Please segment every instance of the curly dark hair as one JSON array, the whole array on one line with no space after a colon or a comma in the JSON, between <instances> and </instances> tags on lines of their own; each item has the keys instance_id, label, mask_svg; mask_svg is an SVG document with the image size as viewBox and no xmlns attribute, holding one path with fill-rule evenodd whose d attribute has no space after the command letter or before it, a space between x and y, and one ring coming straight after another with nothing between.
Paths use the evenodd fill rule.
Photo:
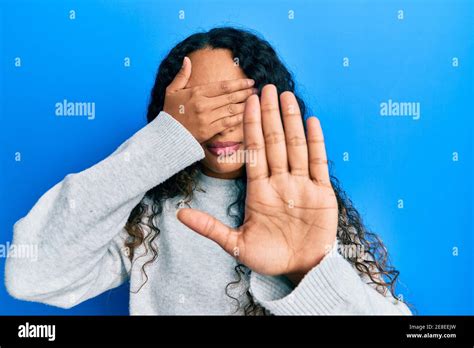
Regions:
<instances>
[{"instance_id":1,"label":"curly dark hair","mask_svg":"<svg viewBox=\"0 0 474 348\"><path fill-rule=\"evenodd\" d=\"M267 84L275 84L279 94L285 91L293 92L298 102L302 116L306 116L307 110L304 102L295 92L295 83L290 72L281 61L272 46L266 41L249 31L230 27L218 27L205 32L195 33L176 45L163 60L159 67L151 94L151 100L148 107L147 120L151 123L163 108L166 87L170 84L181 67L184 57L195 51L202 49L226 49L231 51L234 58L238 58L239 65L247 77L254 79L256 88L260 89ZM353 247L363 251L363 256L356 252L343 255L383 296L389 291L395 297L395 286L399 272L390 265L387 251L379 237L365 227L359 214L335 177L331 174L331 182L337 199L339 212L337 237L340 246ZM159 254L152 242L160 232L153 220L162 213L162 204L164 200L178 196L183 197L186 204L192 200L193 192L198 189L197 176L200 170L200 162L186 168L147 192L145 196L151 203L151 207L143 199L132 211L125 227L130 237L126 243L130 250L130 259L133 260L135 248L145 243L147 254L150 249L153 255L142 267L147 282L148 278L144 268L155 260ZM228 207L228 215L235 204L240 214L233 216L239 225L243 222L246 192L246 174L235 181L238 188L238 199ZM246 315L264 315L269 313L254 301L249 291L247 290L248 303L243 310ZM242 263L234 267L237 275L236 281L228 284L225 290L227 295L238 302L236 298L229 295L228 288L242 280L242 276L250 271ZM146 237L143 228L143 223L152 231Z\"/></svg>"}]
</instances>

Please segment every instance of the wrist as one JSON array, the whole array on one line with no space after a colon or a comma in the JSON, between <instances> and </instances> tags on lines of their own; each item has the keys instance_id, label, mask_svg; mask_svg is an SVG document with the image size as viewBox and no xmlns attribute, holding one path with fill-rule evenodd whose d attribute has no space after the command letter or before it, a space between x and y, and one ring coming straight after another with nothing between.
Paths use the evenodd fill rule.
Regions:
<instances>
[{"instance_id":1,"label":"wrist","mask_svg":"<svg viewBox=\"0 0 474 348\"><path fill-rule=\"evenodd\" d=\"M306 274L307 272L305 273L293 273L285 274L284 276L290 280L295 287L299 284Z\"/></svg>"},{"instance_id":2,"label":"wrist","mask_svg":"<svg viewBox=\"0 0 474 348\"><path fill-rule=\"evenodd\" d=\"M334 247L334 243L333 245L329 245L325 248L323 253L314 260L310 262L305 262L307 266L291 272L283 274L286 277L296 286L299 284L306 274L310 271L315 267L320 264L320 263L326 255L330 253L330 252Z\"/></svg>"},{"instance_id":3,"label":"wrist","mask_svg":"<svg viewBox=\"0 0 474 348\"><path fill-rule=\"evenodd\" d=\"M320 263L323 257L319 257L316 262L313 262L308 266L299 270L294 271L287 273L283 275L288 278L295 286L297 286L309 271L310 271Z\"/></svg>"}]
</instances>

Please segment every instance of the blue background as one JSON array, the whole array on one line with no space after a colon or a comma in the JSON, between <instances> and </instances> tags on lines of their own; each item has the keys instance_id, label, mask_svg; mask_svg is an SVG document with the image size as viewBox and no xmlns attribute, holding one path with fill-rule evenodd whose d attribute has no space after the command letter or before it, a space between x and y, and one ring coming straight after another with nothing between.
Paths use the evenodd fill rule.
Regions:
<instances>
[{"instance_id":1,"label":"blue background","mask_svg":"<svg viewBox=\"0 0 474 348\"><path fill-rule=\"evenodd\" d=\"M253 29L271 42L296 77L298 88L316 115L321 119L327 141L328 154L334 163L334 171L360 211L367 225L381 235L389 250L393 262L401 272L399 293L417 308L419 314L473 314L473 207L472 203L473 33L474 1L257 1L63 1L2 1L0 7L0 195L0 244L11 241L13 223L25 215L41 195L67 174L85 169L111 153L117 146L145 124L146 107L158 64L170 48L192 33L219 25L232 25ZM0 314L128 314L128 290L126 284L69 310L14 300L0 281ZM54 104L63 100L96 102L96 119L56 117ZM380 103L389 100L421 103L421 117L417 121L407 117L380 117ZM131 57L131 67L124 67L124 57ZM4 259L0 259L0 276L3 280ZM453 56L459 58L459 67L452 67ZM69 10L76 11L76 20L69 19ZM185 10L185 20L179 20L179 10ZM15 57L21 57L21 67L15 67ZM343 67L343 57L350 59L349 67ZM404 11L404 20L397 19L399 9ZM15 161L15 152L21 152L21 162ZM453 152L459 153L459 161L452 161ZM453 247L458 247L459 256L453 256ZM290 10L294 11L294 20L287 18ZM349 152L349 162L343 159L344 152ZM398 199L403 199L404 207L398 208Z\"/></svg>"}]
</instances>

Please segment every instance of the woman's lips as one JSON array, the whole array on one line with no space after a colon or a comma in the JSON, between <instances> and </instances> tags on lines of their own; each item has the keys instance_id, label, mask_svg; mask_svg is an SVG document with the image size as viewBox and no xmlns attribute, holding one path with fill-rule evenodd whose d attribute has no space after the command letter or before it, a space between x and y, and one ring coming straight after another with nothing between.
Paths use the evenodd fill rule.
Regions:
<instances>
[{"instance_id":1,"label":"woman's lips","mask_svg":"<svg viewBox=\"0 0 474 348\"><path fill-rule=\"evenodd\" d=\"M241 145L241 142L233 142L229 141L227 142L214 142L206 146L208 150L208 151L217 156L226 155L230 155L234 153L238 150Z\"/></svg>"}]
</instances>

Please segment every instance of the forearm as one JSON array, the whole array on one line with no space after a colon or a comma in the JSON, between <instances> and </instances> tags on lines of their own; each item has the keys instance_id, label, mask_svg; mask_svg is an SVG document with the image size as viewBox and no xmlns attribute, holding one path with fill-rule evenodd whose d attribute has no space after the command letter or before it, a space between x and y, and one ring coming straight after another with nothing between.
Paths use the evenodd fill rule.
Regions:
<instances>
[{"instance_id":1,"label":"forearm","mask_svg":"<svg viewBox=\"0 0 474 348\"><path fill-rule=\"evenodd\" d=\"M278 315L412 315L406 305L394 298L389 294L385 297L363 281L350 263L338 253L328 255L301 280L296 287L287 277L270 277L252 273L251 280L251 288L255 299L272 313Z\"/></svg>"},{"instance_id":2,"label":"forearm","mask_svg":"<svg viewBox=\"0 0 474 348\"><path fill-rule=\"evenodd\" d=\"M15 224L13 245L33 245L37 247L37 259L8 259L6 266L6 283L9 291L20 296L38 300L58 295L65 289L75 289L84 295L88 287L95 293L91 283L98 283L104 289L123 280L124 267L124 257L120 247L125 237L123 229L132 209L138 204L147 191L201 158L203 154L202 148L184 128L168 115L163 113L120 146L115 152L97 164L77 174L71 174L43 195L27 215Z\"/></svg>"}]
</instances>

